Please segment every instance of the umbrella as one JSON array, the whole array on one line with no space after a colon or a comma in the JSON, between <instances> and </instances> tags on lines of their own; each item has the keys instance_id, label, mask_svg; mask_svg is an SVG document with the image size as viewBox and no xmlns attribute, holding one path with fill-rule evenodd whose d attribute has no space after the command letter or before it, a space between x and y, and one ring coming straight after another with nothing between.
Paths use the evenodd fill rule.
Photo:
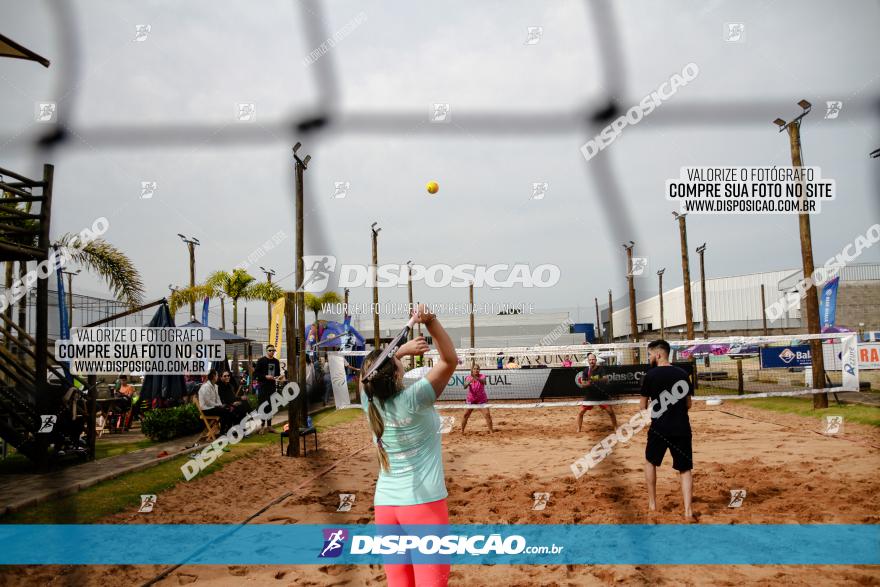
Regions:
<instances>
[{"instance_id":1,"label":"umbrella","mask_svg":"<svg viewBox=\"0 0 880 587\"><path fill-rule=\"evenodd\" d=\"M49 60L43 57L10 39L0 34L0 56L35 61L48 68L50 64Z\"/></svg>"},{"instance_id":2,"label":"umbrella","mask_svg":"<svg viewBox=\"0 0 880 587\"><path fill-rule=\"evenodd\" d=\"M140 396L141 399L149 400L160 399L172 401L177 401L184 395L186 388L185 380L183 375L155 375L147 374L144 378ZM175 327L174 320L169 310L167 303L163 303L159 307L153 317L147 325L149 327Z\"/></svg>"}]
</instances>

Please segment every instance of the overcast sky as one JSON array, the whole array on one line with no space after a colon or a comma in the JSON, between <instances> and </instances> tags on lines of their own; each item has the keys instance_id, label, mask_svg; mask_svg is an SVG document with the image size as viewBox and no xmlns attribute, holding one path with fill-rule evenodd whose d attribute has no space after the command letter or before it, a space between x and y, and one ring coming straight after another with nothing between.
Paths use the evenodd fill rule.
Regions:
<instances>
[{"instance_id":1,"label":"overcast sky","mask_svg":"<svg viewBox=\"0 0 880 587\"><path fill-rule=\"evenodd\" d=\"M81 230L103 215L111 222L106 238L134 259L152 300L189 281L186 249L175 234L198 236L197 279L240 263L280 230L290 237L258 262L284 276L293 271L292 121L328 108L337 124L300 140L313 159L306 174L307 254L333 254L342 263L370 263L370 223L380 222L379 262L557 264L562 275L555 288L478 291L480 301L533 303L538 311L604 302L609 287L622 296L625 286L623 240L636 240L636 255L649 257L651 278L637 284L642 291L656 291L656 270L666 266L665 286L681 284L677 228L663 194L665 179L677 177L682 166L791 165L788 141L769 121L795 116L801 97L815 104L802 129L805 162L837 181L839 196L812 219L814 254L821 263L880 219L880 161L867 155L880 146L879 2L615 2L609 14L620 45L620 65L611 72L596 24L598 2L330 2L322 5L323 31L302 16L314 8L289 1L234 2L70 2L80 61L67 54L50 3L0 0L0 32L52 60L50 69L18 60L0 60L0 165L34 177L45 160L56 164L52 235ZM710 277L799 267L800 255L796 216L690 216L690 249L707 241L706 266ZM613 95L623 112L691 61L699 65L700 75L636 126L629 126L604 154L622 202L607 185L595 182L597 160L586 162L578 148L600 128L577 123ZM55 101L70 138L51 154L33 151L32 144L50 126L34 121L35 103ZM172 126L210 129L193 140L140 146L141 131ZM467 290L415 285L417 299L438 302L466 301ZM314 64L303 63L311 50L339 30L339 41ZM409 114L397 124L366 130L370 114ZM77 277L77 293L108 294L98 279ZM450 124L428 122L433 103L450 103ZM236 121L238 103L256 104L255 123ZM725 41L726 23L744 23L744 42ZM825 102L843 101L839 118L825 119ZM318 86L321 73L333 74L335 97ZM382 299L405 301L407 289L382 290ZM504 117L493 134L483 124L486 113ZM157 181L153 198L141 199L141 181ZM332 198L336 181L351 182L346 198ZM532 183L548 182L546 197L532 200ZM266 306L257 303L250 324L263 326ZM526 44L528 27L543 27L539 43ZM370 302L369 288L353 289L352 302ZM135 26L151 25L145 41L135 41ZM880 261L880 247L873 247L859 261ZM430 197L423 186L435 179L440 193ZM699 124L684 124L699 110Z\"/></svg>"}]
</instances>

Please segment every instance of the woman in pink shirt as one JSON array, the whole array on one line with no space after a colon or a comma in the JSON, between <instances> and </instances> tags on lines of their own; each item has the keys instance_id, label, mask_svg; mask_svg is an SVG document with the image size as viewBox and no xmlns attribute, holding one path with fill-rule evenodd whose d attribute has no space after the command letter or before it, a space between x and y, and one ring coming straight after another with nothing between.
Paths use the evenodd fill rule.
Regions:
<instances>
[{"instance_id":1,"label":"woman in pink shirt","mask_svg":"<svg viewBox=\"0 0 880 587\"><path fill-rule=\"evenodd\" d=\"M488 403L488 399L485 388L486 377L480 373L480 365L474 364L469 375L465 379L464 387L468 389L467 398L467 404L472 405L484 405ZM488 408L477 408L482 410L485 419L489 428L490 433L494 432L490 412ZM471 408L465 410L462 423L462 432L464 433L468 420L473 411Z\"/></svg>"}]
</instances>

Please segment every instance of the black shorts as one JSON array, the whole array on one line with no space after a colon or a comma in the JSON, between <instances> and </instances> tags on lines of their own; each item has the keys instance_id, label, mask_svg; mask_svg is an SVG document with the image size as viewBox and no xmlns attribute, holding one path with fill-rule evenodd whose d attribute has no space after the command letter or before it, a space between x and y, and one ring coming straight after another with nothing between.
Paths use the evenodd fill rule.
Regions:
<instances>
[{"instance_id":1,"label":"black shorts","mask_svg":"<svg viewBox=\"0 0 880 587\"><path fill-rule=\"evenodd\" d=\"M655 466L660 466L667 450L672 454L673 468L680 472L686 472L693 469L692 446L692 437L690 433L683 435L671 435L661 434L649 428L645 454L646 460Z\"/></svg>"}]
</instances>

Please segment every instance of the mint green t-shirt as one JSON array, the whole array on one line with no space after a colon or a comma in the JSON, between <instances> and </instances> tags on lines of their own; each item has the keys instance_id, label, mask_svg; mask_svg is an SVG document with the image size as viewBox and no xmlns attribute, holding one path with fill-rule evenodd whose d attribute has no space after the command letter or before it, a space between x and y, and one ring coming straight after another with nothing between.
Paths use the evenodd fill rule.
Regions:
<instances>
[{"instance_id":1,"label":"mint green t-shirt","mask_svg":"<svg viewBox=\"0 0 880 587\"><path fill-rule=\"evenodd\" d=\"M384 422L385 430L381 440L388 455L391 467L389 472L380 470L373 504L381 506L403 506L433 502L447 497L441 450L440 418L434 408L436 396L433 387L426 378L422 378L382 404L378 399L374 400ZM367 395L361 390L361 402L365 412L369 409Z\"/></svg>"}]
</instances>

